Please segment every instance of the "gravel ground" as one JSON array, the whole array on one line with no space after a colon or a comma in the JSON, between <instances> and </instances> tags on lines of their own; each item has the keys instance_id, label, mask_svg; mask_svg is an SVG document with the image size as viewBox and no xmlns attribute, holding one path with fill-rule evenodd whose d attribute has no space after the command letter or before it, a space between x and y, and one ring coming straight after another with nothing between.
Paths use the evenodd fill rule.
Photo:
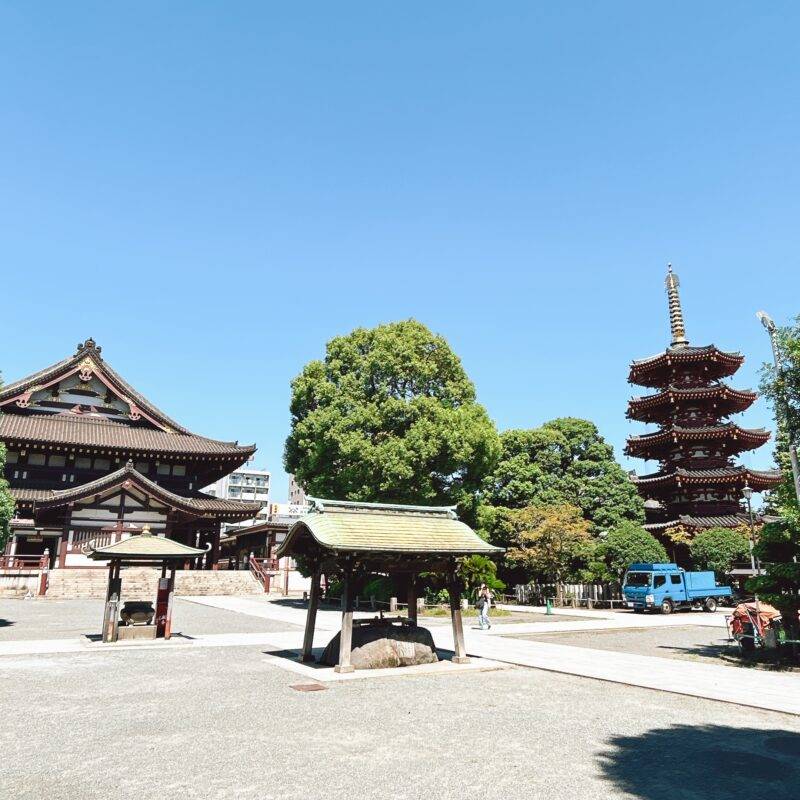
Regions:
<instances>
[{"instance_id":1,"label":"gravel ground","mask_svg":"<svg viewBox=\"0 0 800 800\"><path fill-rule=\"evenodd\" d=\"M724 664L729 663L719 657L724 654L736 654L739 650L728 644L725 626L681 626L658 628L554 633L520 634L514 638L588 648L684 660Z\"/></svg>"},{"instance_id":2,"label":"gravel ground","mask_svg":"<svg viewBox=\"0 0 800 800\"><path fill-rule=\"evenodd\" d=\"M329 690L302 694L289 688L304 679L266 663L258 647L230 647L0 658L0 703L6 711L0 731L0 798L69 800L185 798L283 800L393 800L397 798L515 800L562 798L569 800L673 800L677 787L681 800L796 800L800 776L800 718L541 671L520 669L402 678L374 678L328 684Z\"/></svg>"},{"instance_id":3,"label":"gravel ground","mask_svg":"<svg viewBox=\"0 0 800 800\"><path fill-rule=\"evenodd\" d=\"M2 599L0 603L0 641L74 638L100 632L103 615L103 601L88 599L60 600L32 600ZM225 633L267 632L297 629L301 626L236 613L175 598L173 612L173 632L191 635Z\"/></svg>"}]
</instances>

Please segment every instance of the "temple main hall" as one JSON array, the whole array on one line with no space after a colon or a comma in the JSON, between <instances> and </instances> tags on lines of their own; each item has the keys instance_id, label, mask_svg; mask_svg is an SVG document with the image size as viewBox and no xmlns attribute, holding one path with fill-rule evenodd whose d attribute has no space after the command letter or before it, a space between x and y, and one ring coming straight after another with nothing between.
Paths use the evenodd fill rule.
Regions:
<instances>
[{"instance_id":1,"label":"temple main hall","mask_svg":"<svg viewBox=\"0 0 800 800\"><path fill-rule=\"evenodd\" d=\"M632 477L645 502L647 529L656 534L679 528L691 535L700 530L714 527L733 528L749 524L742 504L742 489L746 486L757 492L769 490L781 481L780 472L773 470L754 470L736 463L735 456L757 448L769 441L770 433L764 429L742 428L729 417L749 408L757 398L756 392L733 388L725 380L737 372L745 359L740 353L723 351L714 346L691 346L687 338L679 293L679 279L670 266L666 280L671 331L671 344L663 353L631 363L629 383L656 389L654 393L631 399L627 414L629 419L658 425L657 432L629 437L625 455L656 461L660 467L655 473Z\"/></svg>"},{"instance_id":2,"label":"temple main hall","mask_svg":"<svg viewBox=\"0 0 800 800\"><path fill-rule=\"evenodd\" d=\"M260 504L212 497L199 490L244 464L255 453L255 446L215 440L195 434L166 415L128 383L105 361L95 340L87 339L67 358L0 389L0 439L7 448L5 473L16 505L6 555L50 555L51 568L89 566L83 547L92 539L96 547L115 542L148 526L152 532L204 550L204 555L182 566L211 569L218 563L221 522L239 522L255 517Z\"/></svg>"}]
</instances>

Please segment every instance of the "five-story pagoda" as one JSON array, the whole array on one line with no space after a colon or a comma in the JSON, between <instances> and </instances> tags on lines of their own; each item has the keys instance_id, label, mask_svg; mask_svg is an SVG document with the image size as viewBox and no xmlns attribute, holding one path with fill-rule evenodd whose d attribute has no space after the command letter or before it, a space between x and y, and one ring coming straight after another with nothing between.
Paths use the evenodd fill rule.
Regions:
<instances>
[{"instance_id":1,"label":"five-story pagoda","mask_svg":"<svg viewBox=\"0 0 800 800\"><path fill-rule=\"evenodd\" d=\"M658 390L654 393L630 400L627 416L631 419L659 425L658 432L629 437L626 455L660 462L658 472L632 478L646 502L646 529L656 533L679 527L691 535L700 529L715 527L731 528L748 524L741 504L742 488L747 484L755 491L768 490L780 482L780 473L775 471L757 471L735 464L734 457L744 451L755 449L767 442L771 434L763 429L746 429L730 421L729 416L746 410L757 398L755 391L733 389L724 381L737 371L745 359L741 354L721 351L716 346L692 347L687 340L678 290L679 282L670 265L666 280L672 337L670 348L658 355L631 363L629 383Z\"/></svg>"}]
</instances>

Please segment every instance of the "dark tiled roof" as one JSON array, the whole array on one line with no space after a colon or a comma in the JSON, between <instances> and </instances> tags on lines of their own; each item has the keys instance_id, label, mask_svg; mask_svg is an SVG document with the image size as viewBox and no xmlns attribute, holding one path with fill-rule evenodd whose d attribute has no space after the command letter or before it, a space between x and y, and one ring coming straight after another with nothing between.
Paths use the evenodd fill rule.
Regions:
<instances>
[{"instance_id":1,"label":"dark tiled roof","mask_svg":"<svg viewBox=\"0 0 800 800\"><path fill-rule=\"evenodd\" d=\"M737 390L723 383L708 386L687 388L675 386L666 387L664 391L649 395L632 399L629 404L629 415L664 406L671 406L673 399L682 400L691 400L714 399L718 401L723 401L723 406L730 409L743 410L750 406L757 398L757 394L750 390Z\"/></svg>"},{"instance_id":2,"label":"dark tiled roof","mask_svg":"<svg viewBox=\"0 0 800 800\"><path fill-rule=\"evenodd\" d=\"M86 359L90 359L99 372L121 395L134 401L137 406L171 429L186 433L190 432L168 416L142 395L105 362L101 356L101 349L91 338L78 345L75 354L33 374L5 386L0 391L0 402L19 394L36 385L47 383L76 370Z\"/></svg>"},{"instance_id":3,"label":"dark tiled roof","mask_svg":"<svg viewBox=\"0 0 800 800\"><path fill-rule=\"evenodd\" d=\"M631 367L650 367L665 362L668 357L674 361L688 361L701 360L708 356L716 356L725 360L743 362L744 358L740 353L723 351L712 345L697 347L692 346L670 347L665 351L646 358L633 361Z\"/></svg>"},{"instance_id":4,"label":"dark tiled roof","mask_svg":"<svg viewBox=\"0 0 800 800\"><path fill-rule=\"evenodd\" d=\"M639 436L630 436L625 449L626 454L633 454L641 452L650 446L668 443L676 439L680 441L701 441L713 439L735 439L758 446L769 440L771 434L765 429L749 429L743 428L733 423L728 423L714 426L686 427L674 425L668 426L656 432Z\"/></svg>"},{"instance_id":5,"label":"dark tiled roof","mask_svg":"<svg viewBox=\"0 0 800 800\"><path fill-rule=\"evenodd\" d=\"M717 516L710 516L709 517L682 515L677 519L666 522L650 523L643 525L648 531L661 530L682 525L691 528L734 528L749 525L749 517L745 514ZM755 516L754 521L759 524L764 520L759 516Z\"/></svg>"},{"instance_id":6,"label":"dark tiled roof","mask_svg":"<svg viewBox=\"0 0 800 800\"><path fill-rule=\"evenodd\" d=\"M644 487L651 485L668 484L676 483L679 479L684 482L698 484L724 482L735 479L744 478L751 483L755 489L764 488L777 484L781 479L781 473L775 470L765 471L753 470L742 466L724 468L700 470L687 470L683 468L632 478L635 483Z\"/></svg>"},{"instance_id":7,"label":"dark tiled roof","mask_svg":"<svg viewBox=\"0 0 800 800\"><path fill-rule=\"evenodd\" d=\"M214 440L188 433L171 433L154 428L138 426L87 416L6 413L0 415L0 441L39 442L136 452L173 454L230 456L243 462L255 451L256 447Z\"/></svg>"},{"instance_id":8,"label":"dark tiled roof","mask_svg":"<svg viewBox=\"0 0 800 800\"><path fill-rule=\"evenodd\" d=\"M260 509L260 504L212 497L198 493L190 496L179 495L160 486L131 467L127 466L91 482L63 490L11 488L12 497L19 502L35 502L39 508L56 507L84 498L92 496L110 488L121 486L128 482L133 483L144 493L187 513L197 516L210 516L222 519L245 519L255 516Z\"/></svg>"},{"instance_id":9,"label":"dark tiled roof","mask_svg":"<svg viewBox=\"0 0 800 800\"><path fill-rule=\"evenodd\" d=\"M36 440L64 444L84 445L140 452L228 455L240 457L242 462L256 450L255 446L240 446L236 443L216 441L194 434L169 417L121 377L101 356L101 349L91 338L79 345L74 355L0 389L0 405L41 385L48 385L68 375L86 370L108 386L123 399L135 407L139 415L153 424L153 430L144 425L122 424L102 419L85 418L67 415L38 415L6 414L0 424L0 439L17 438L26 441Z\"/></svg>"},{"instance_id":10,"label":"dark tiled roof","mask_svg":"<svg viewBox=\"0 0 800 800\"><path fill-rule=\"evenodd\" d=\"M713 379L724 377L734 374L744 361L744 357L738 353L721 351L713 345L705 347L670 347L666 351L644 359L632 362L628 379L632 383L648 386L656 386L663 385L665 371L673 364L687 365L696 364L704 364L708 366L707 377Z\"/></svg>"}]
</instances>

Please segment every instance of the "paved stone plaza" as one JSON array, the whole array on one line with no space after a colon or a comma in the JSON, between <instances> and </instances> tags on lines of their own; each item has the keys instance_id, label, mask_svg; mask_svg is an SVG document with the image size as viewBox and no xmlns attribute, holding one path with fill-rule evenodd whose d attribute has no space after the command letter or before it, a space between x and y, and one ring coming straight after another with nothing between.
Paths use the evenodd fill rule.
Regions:
<instances>
[{"instance_id":1,"label":"paved stone plaza","mask_svg":"<svg viewBox=\"0 0 800 800\"><path fill-rule=\"evenodd\" d=\"M52 638L63 648L77 629L89 634L99 628L97 601L0 601L0 637L0 701L6 711L1 733L0 797L19 798L216 798L464 798L618 798L671 799L680 780L680 796L692 800L715 798L795 798L800 774L800 717L509 664L500 668L320 682L325 691L299 692L291 687L314 682L276 664L275 647L252 641L290 641L302 634L295 622L302 609L255 599L252 610L264 616L221 609L231 598L176 602L175 627L185 635L169 643L81 647L73 652L38 653L38 642ZM510 641L505 634L482 637L487 646ZM16 656L9 631L22 637ZM539 643L520 640L519 645L535 648Z\"/></svg>"}]
</instances>

